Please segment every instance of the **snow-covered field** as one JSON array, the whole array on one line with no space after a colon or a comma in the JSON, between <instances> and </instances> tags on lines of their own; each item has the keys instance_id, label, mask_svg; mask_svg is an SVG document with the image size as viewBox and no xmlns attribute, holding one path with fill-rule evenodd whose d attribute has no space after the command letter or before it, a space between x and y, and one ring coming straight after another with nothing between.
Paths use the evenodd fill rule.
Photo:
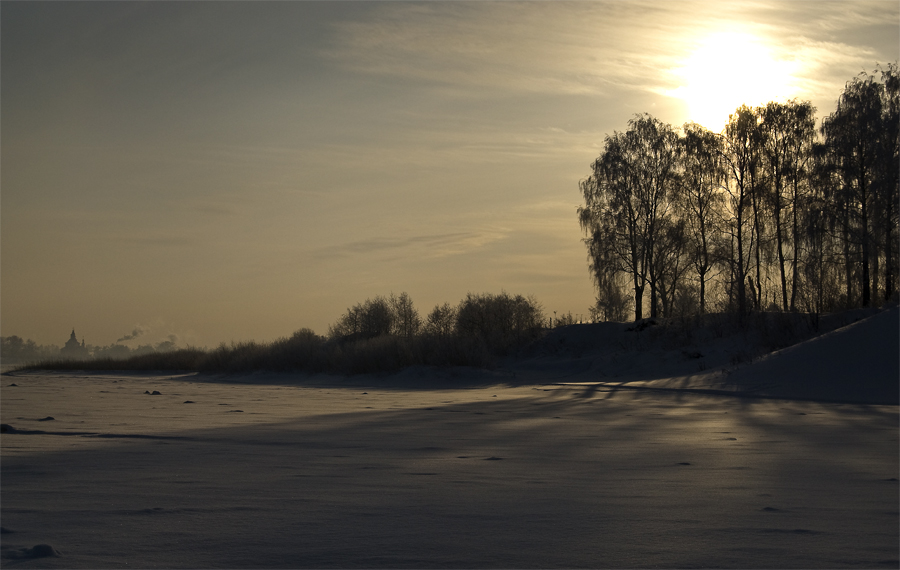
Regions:
<instances>
[{"instance_id":1,"label":"snow-covered field","mask_svg":"<svg viewBox=\"0 0 900 570\"><path fill-rule=\"evenodd\" d=\"M2 377L2 468L0 512L3 567L99 568L104 567L583 567L896 568L900 563L898 406L898 314L896 308L758 360L739 362L713 339L697 339L697 347L667 350L642 332L591 325L548 340L559 345L510 367L490 372L413 369L392 377L314 378L264 374L224 377L184 375L33 373Z\"/></svg>"}]
</instances>

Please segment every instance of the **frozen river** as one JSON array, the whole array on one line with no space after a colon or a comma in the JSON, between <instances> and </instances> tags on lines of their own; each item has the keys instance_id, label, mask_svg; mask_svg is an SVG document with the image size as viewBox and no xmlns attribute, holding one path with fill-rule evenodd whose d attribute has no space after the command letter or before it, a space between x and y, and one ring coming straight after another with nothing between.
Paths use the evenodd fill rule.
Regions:
<instances>
[{"instance_id":1,"label":"frozen river","mask_svg":"<svg viewBox=\"0 0 900 570\"><path fill-rule=\"evenodd\" d=\"M288 385L284 378L248 377L248 383L207 381L195 376L30 374L2 379L2 421L15 430L2 434L2 567L190 567L618 567L833 567L898 567L898 407L807 402L584 386L489 386L414 390L392 385ZM38 544L51 545L61 556L33 558Z\"/></svg>"}]
</instances>

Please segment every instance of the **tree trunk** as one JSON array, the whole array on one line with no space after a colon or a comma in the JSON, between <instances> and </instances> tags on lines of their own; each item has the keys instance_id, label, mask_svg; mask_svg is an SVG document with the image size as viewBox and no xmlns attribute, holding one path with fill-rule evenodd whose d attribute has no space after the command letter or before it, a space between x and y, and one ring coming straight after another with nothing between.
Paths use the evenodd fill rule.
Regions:
<instances>
[{"instance_id":1,"label":"tree trunk","mask_svg":"<svg viewBox=\"0 0 900 570\"><path fill-rule=\"evenodd\" d=\"M885 293L884 300L889 300L892 296L894 292L894 288L893 283L894 279L893 270L893 251L894 245L893 232L894 218L893 197L888 202L889 206L886 213L885 242Z\"/></svg>"},{"instance_id":2,"label":"tree trunk","mask_svg":"<svg viewBox=\"0 0 900 570\"><path fill-rule=\"evenodd\" d=\"M705 225L701 218L701 238L702 250L700 254L702 259L701 266L698 271L700 283L699 300L699 312L701 316L705 314L705 276L709 269L708 264L709 260L707 239L706 236Z\"/></svg>"},{"instance_id":3,"label":"tree trunk","mask_svg":"<svg viewBox=\"0 0 900 570\"><path fill-rule=\"evenodd\" d=\"M862 306L869 307L871 298L869 263L869 238L868 215L868 203L866 178L867 178L865 171L861 169L859 179L861 215L862 275Z\"/></svg>"},{"instance_id":4,"label":"tree trunk","mask_svg":"<svg viewBox=\"0 0 900 570\"><path fill-rule=\"evenodd\" d=\"M761 231L761 225L759 221L759 208L756 193L756 189L754 187L752 196L753 196L752 202L754 219L753 235L751 239L751 250L755 239L756 251L755 261L756 269L756 298L754 299L756 307L762 307L761 268L761 261L760 248L762 240Z\"/></svg>"},{"instance_id":5,"label":"tree trunk","mask_svg":"<svg viewBox=\"0 0 900 570\"><path fill-rule=\"evenodd\" d=\"M787 288L785 266L785 257L783 249L783 236L780 207L776 207L775 211L777 252L779 268L782 298L782 309L786 311L788 309Z\"/></svg>"},{"instance_id":6,"label":"tree trunk","mask_svg":"<svg viewBox=\"0 0 900 570\"><path fill-rule=\"evenodd\" d=\"M791 267L792 271L791 297L790 300L790 312L796 311L796 301L798 290L799 275L798 274L798 262L800 246L799 211L800 209L798 183L796 178L793 185L792 208L792 229L793 251Z\"/></svg>"},{"instance_id":7,"label":"tree trunk","mask_svg":"<svg viewBox=\"0 0 900 570\"><path fill-rule=\"evenodd\" d=\"M844 262L845 268L846 300L846 308L850 308L854 305L853 290L851 239L849 207L849 195L844 206L842 225Z\"/></svg>"},{"instance_id":8,"label":"tree trunk","mask_svg":"<svg viewBox=\"0 0 900 570\"><path fill-rule=\"evenodd\" d=\"M736 279L738 286L738 306L739 318L742 323L746 312L746 291L744 282L745 278L744 270L743 249L742 226L743 221L742 217L742 208L739 208L737 218L737 244L738 252L736 257L738 265Z\"/></svg>"},{"instance_id":9,"label":"tree trunk","mask_svg":"<svg viewBox=\"0 0 900 570\"><path fill-rule=\"evenodd\" d=\"M638 321L642 319L642 306L643 290L643 286L638 287L638 278L635 274L635 320Z\"/></svg>"}]
</instances>

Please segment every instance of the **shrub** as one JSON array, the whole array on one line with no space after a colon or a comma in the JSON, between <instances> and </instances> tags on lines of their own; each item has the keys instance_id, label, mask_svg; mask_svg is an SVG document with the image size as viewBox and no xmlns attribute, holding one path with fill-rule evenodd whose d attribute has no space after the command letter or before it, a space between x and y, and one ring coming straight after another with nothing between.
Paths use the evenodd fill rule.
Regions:
<instances>
[{"instance_id":1,"label":"shrub","mask_svg":"<svg viewBox=\"0 0 900 570\"><path fill-rule=\"evenodd\" d=\"M267 347L254 341L236 343L232 342L230 346L223 343L200 360L198 364L199 370L213 372L235 372L262 369L267 369L266 363Z\"/></svg>"},{"instance_id":2,"label":"shrub","mask_svg":"<svg viewBox=\"0 0 900 570\"><path fill-rule=\"evenodd\" d=\"M572 325L577 323L576 319L571 312L561 315L554 321L553 326L555 327L559 327Z\"/></svg>"},{"instance_id":3,"label":"shrub","mask_svg":"<svg viewBox=\"0 0 900 570\"><path fill-rule=\"evenodd\" d=\"M193 348L186 348L173 351L154 353L147 353L123 359L118 359L110 357L100 357L87 360L77 359L64 359L46 360L39 363L22 367L21 369L81 370L172 370L185 371L198 370L198 364L207 356L207 352L201 349Z\"/></svg>"},{"instance_id":4,"label":"shrub","mask_svg":"<svg viewBox=\"0 0 900 570\"><path fill-rule=\"evenodd\" d=\"M269 347L269 354L267 360L267 369L277 371L303 370L309 372L320 372L327 369L327 361L324 347L326 340L310 329L305 328L295 331L290 338L276 340Z\"/></svg>"},{"instance_id":5,"label":"shrub","mask_svg":"<svg viewBox=\"0 0 900 570\"><path fill-rule=\"evenodd\" d=\"M33 366L45 369L143 370L186 370L229 373L256 370L343 373L349 374L394 372L413 365L491 367L495 356L508 354L514 348L534 339L541 331L544 318L536 299L503 294L470 294L455 308L447 303L434 307L424 325L408 294L370 299L349 309L329 330L329 338L322 337L309 329L300 329L288 338L282 338L270 343L245 342L222 344L212 350L191 348L148 353L124 358L102 358L84 361L60 360Z\"/></svg>"},{"instance_id":6,"label":"shrub","mask_svg":"<svg viewBox=\"0 0 900 570\"><path fill-rule=\"evenodd\" d=\"M379 373L387 373L397 371L405 367L417 364L412 344L408 339L395 336L385 335L369 339L361 339L341 347L341 357L339 361L339 371L350 374Z\"/></svg>"},{"instance_id":7,"label":"shrub","mask_svg":"<svg viewBox=\"0 0 900 570\"><path fill-rule=\"evenodd\" d=\"M329 337L333 339L364 338L372 338L384 334L390 333L393 323L393 315L387 300L380 296L373 299L367 299L364 303L355 305L333 325L329 329Z\"/></svg>"},{"instance_id":8,"label":"shrub","mask_svg":"<svg viewBox=\"0 0 900 570\"><path fill-rule=\"evenodd\" d=\"M408 294L404 292L398 298L392 294L388 299L378 296L373 299L368 299L363 303L354 306L333 325L329 329L329 338L334 339L342 339L346 340L375 338L382 335L395 334L400 336L411 337L417 334L421 326L421 320Z\"/></svg>"},{"instance_id":9,"label":"shrub","mask_svg":"<svg viewBox=\"0 0 900 570\"><path fill-rule=\"evenodd\" d=\"M457 314L456 308L452 307L448 302L441 305L436 305L427 318L424 327L424 332L429 335L440 337L446 337L452 335L455 330Z\"/></svg>"},{"instance_id":10,"label":"shrub","mask_svg":"<svg viewBox=\"0 0 900 570\"><path fill-rule=\"evenodd\" d=\"M541 329L544 318L540 305L533 297L526 298L519 295L513 297L502 291L499 295L486 294L476 295L469 293L457 308L456 323L456 332L458 336L482 339L492 353L506 354L513 346L535 338Z\"/></svg>"},{"instance_id":11,"label":"shrub","mask_svg":"<svg viewBox=\"0 0 900 570\"><path fill-rule=\"evenodd\" d=\"M457 366L465 366L479 368L489 368L493 366L493 356L483 340L476 337L462 337L451 333L451 335L441 336L432 335L419 337L419 344L423 364L442 367Z\"/></svg>"},{"instance_id":12,"label":"shrub","mask_svg":"<svg viewBox=\"0 0 900 570\"><path fill-rule=\"evenodd\" d=\"M124 361L126 369L151 370L196 370L197 365L206 355L206 351L196 348L186 348L172 351L142 354L132 357Z\"/></svg>"},{"instance_id":13,"label":"shrub","mask_svg":"<svg viewBox=\"0 0 900 570\"><path fill-rule=\"evenodd\" d=\"M422 324L421 318L415 308L411 299L407 293L403 291L398 298L392 294L389 300L390 307L392 312L393 320L392 333L400 336L410 338L418 334Z\"/></svg>"}]
</instances>

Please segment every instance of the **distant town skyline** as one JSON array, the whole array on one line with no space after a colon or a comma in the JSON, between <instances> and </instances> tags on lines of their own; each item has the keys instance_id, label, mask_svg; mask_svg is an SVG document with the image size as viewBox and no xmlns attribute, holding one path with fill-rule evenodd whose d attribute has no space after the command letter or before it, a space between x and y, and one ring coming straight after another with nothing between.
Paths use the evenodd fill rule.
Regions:
<instances>
[{"instance_id":1,"label":"distant town skyline","mask_svg":"<svg viewBox=\"0 0 900 570\"><path fill-rule=\"evenodd\" d=\"M533 293L548 312L585 314L595 298L575 210L581 201L577 181L587 176L607 134L624 129L635 113L648 113L677 127L694 120L717 132L737 105L795 98L813 101L819 121L832 112L844 83L900 56L900 6L894 2L652 2L392 2L0 3L0 118L3 128L0 144L0 332L58 346L73 327L96 344L155 344L165 340L200 346L243 340L273 340L306 326L323 335L348 307L373 296L407 291L421 314L473 292Z\"/></svg>"}]
</instances>

